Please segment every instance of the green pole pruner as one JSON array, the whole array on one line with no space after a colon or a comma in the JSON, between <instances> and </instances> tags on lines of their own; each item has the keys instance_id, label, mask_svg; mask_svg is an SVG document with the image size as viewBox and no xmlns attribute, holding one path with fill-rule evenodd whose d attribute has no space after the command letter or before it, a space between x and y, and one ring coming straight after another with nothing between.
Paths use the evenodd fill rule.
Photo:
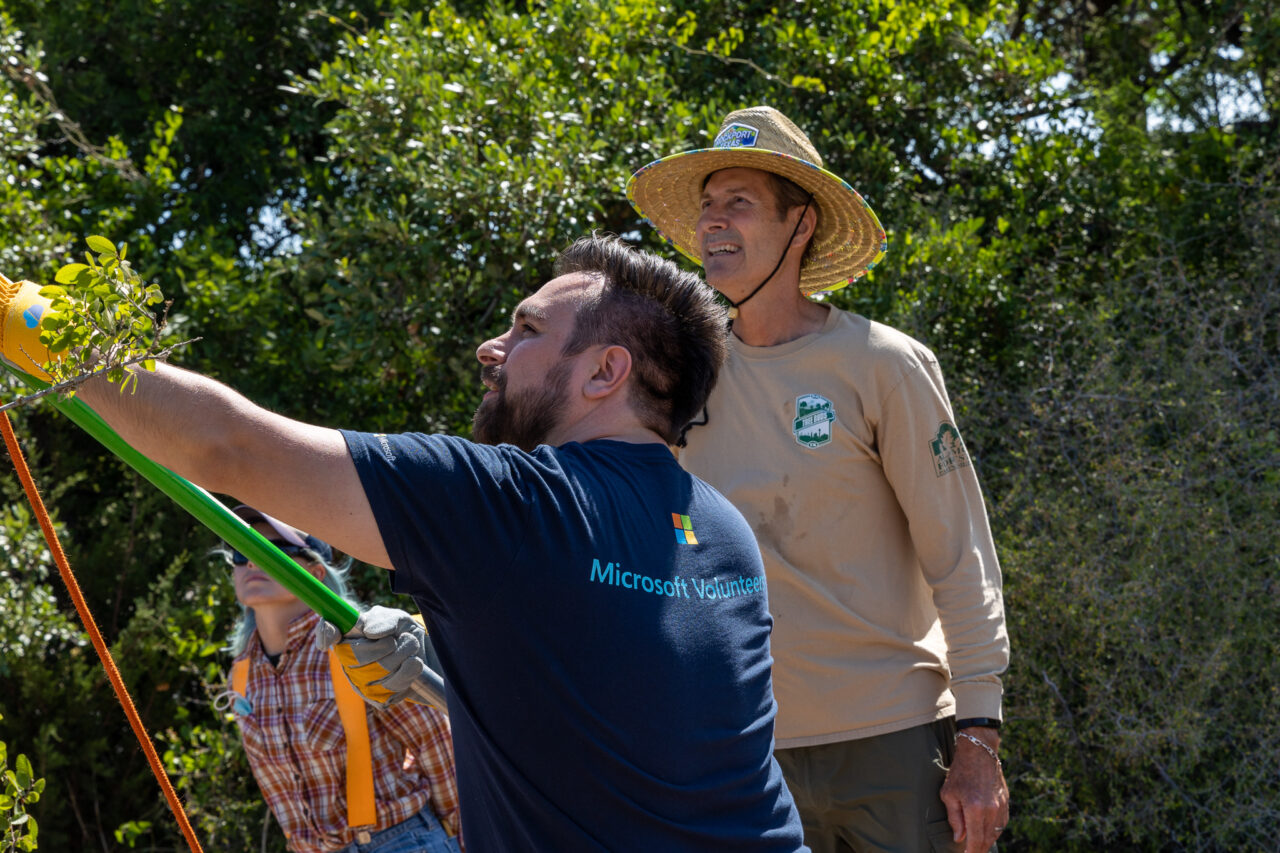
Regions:
<instances>
[{"instance_id":1,"label":"green pole pruner","mask_svg":"<svg viewBox=\"0 0 1280 853\"><path fill-rule=\"evenodd\" d=\"M356 628L361 612L296 563L203 488L188 481L150 459L125 442L97 413L79 399L49 394L52 405L179 504L215 534L245 556L344 635ZM48 390L50 384L30 372L45 373L30 353L48 353L39 340L39 324L50 301L39 296L39 287L31 282L13 283L0 274L0 364L36 391ZM444 679L427 665L410 686L414 701L447 711Z\"/></svg>"},{"instance_id":2,"label":"green pole pruner","mask_svg":"<svg viewBox=\"0 0 1280 853\"><path fill-rule=\"evenodd\" d=\"M272 578L345 634L355 626L360 612L286 555L206 490L190 482L146 457L128 444L91 408L77 398L61 399L54 393L48 402L180 505L230 546L245 555ZM46 383L7 364L9 370L37 390L49 387Z\"/></svg>"}]
</instances>

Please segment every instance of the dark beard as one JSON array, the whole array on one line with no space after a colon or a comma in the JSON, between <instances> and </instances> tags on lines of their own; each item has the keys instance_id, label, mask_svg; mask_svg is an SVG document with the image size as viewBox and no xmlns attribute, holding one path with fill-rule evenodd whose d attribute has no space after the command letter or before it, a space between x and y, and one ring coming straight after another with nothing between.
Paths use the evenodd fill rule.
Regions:
<instances>
[{"instance_id":1,"label":"dark beard","mask_svg":"<svg viewBox=\"0 0 1280 853\"><path fill-rule=\"evenodd\" d=\"M569 365L563 361L550 371L541 387L514 392L508 397L506 389L506 376L501 370L491 371L498 388L496 396L482 401L473 418L473 438L477 443L493 445L504 443L512 444L527 452L546 442L547 437L557 424L569 376Z\"/></svg>"}]
</instances>

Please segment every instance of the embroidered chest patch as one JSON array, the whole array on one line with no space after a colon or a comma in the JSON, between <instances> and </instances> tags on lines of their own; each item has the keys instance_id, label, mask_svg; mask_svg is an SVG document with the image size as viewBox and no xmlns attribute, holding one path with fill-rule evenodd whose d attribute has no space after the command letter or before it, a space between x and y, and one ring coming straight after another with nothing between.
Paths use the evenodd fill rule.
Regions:
<instances>
[{"instance_id":1,"label":"embroidered chest patch","mask_svg":"<svg viewBox=\"0 0 1280 853\"><path fill-rule=\"evenodd\" d=\"M832 436L831 425L836 419L831 401L819 394L806 394L796 397L796 414L793 424L793 432L797 443L812 450L830 443Z\"/></svg>"},{"instance_id":2,"label":"embroidered chest patch","mask_svg":"<svg viewBox=\"0 0 1280 853\"><path fill-rule=\"evenodd\" d=\"M966 449L958 431L954 426L947 422L942 422L939 427L935 437L929 444L934 464L936 476L941 477L959 468L970 466L970 462Z\"/></svg>"}]
</instances>

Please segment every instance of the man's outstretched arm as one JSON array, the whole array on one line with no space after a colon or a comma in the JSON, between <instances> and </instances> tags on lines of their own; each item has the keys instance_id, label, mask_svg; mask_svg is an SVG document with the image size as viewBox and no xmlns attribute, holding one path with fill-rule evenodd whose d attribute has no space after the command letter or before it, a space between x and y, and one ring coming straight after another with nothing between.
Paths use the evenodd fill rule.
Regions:
<instances>
[{"instance_id":1,"label":"man's outstretched arm","mask_svg":"<svg viewBox=\"0 0 1280 853\"><path fill-rule=\"evenodd\" d=\"M299 422L268 411L227 386L202 375L162 363L154 373L138 371L136 391L124 391L100 377L83 384L77 394L129 444L154 461L207 490L232 496L300 529L324 531L326 541L363 562L390 568L389 559L344 438L337 430Z\"/></svg>"}]
</instances>

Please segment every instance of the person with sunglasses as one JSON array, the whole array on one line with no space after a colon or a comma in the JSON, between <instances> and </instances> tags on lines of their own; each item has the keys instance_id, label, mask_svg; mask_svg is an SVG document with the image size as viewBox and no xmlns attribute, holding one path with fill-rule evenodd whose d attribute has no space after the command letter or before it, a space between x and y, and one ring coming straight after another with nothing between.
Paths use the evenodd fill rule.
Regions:
<instances>
[{"instance_id":1,"label":"person with sunglasses","mask_svg":"<svg viewBox=\"0 0 1280 853\"><path fill-rule=\"evenodd\" d=\"M253 774L292 851L300 853L406 853L412 851L455 853L460 850L458 802L450 725L446 714L434 707L406 702L383 708L364 703L311 637L321 617L242 554L225 546L219 550L232 566L235 594L242 609L227 646L234 656L230 688L219 705L233 711ZM322 540L242 504L232 511L334 592L356 605L344 579L351 560L335 565L331 546ZM344 690L351 698L343 708Z\"/></svg>"}]
</instances>

